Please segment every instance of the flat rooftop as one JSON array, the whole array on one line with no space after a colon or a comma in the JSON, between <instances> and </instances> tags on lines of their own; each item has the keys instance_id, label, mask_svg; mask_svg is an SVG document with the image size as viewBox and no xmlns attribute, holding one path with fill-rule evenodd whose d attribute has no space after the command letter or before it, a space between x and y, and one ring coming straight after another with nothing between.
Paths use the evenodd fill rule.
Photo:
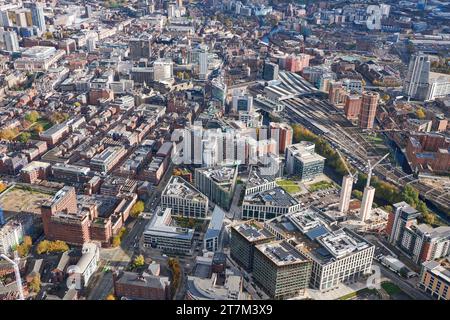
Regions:
<instances>
[{"instance_id":1,"label":"flat rooftop","mask_svg":"<svg viewBox=\"0 0 450 320\"><path fill-rule=\"evenodd\" d=\"M232 227L250 242L260 241L261 240L273 238L273 235L268 231L262 228L262 225L257 222L253 221L248 221L241 224Z\"/></svg>"},{"instance_id":2,"label":"flat rooftop","mask_svg":"<svg viewBox=\"0 0 450 320\"><path fill-rule=\"evenodd\" d=\"M266 206L287 207L291 207L300 203L296 200L288 193L280 187L275 187L275 188L250 195L244 197L243 205L261 205Z\"/></svg>"},{"instance_id":3,"label":"flat rooftop","mask_svg":"<svg viewBox=\"0 0 450 320\"><path fill-rule=\"evenodd\" d=\"M214 181L219 184L228 184L232 183L234 177L237 170L237 167L233 166L225 166L223 167L214 167L202 169L199 169L202 173Z\"/></svg>"},{"instance_id":4,"label":"flat rooftop","mask_svg":"<svg viewBox=\"0 0 450 320\"><path fill-rule=\"evenodd\" d=\"M150 221L146 227L144 233L150 234L154 236L166 237L175 238L182 240L192 241L194 234L194 229L183 228L176 225L173 221L171 217L171 208L162 209L158 207L155 213Z\"/></svg>"},{"instance_id":5,"label":"flat rooftop","mask_svg":"<svg viewBox=\"0 0 450 320\"><path fill-rule=\"evenodd\" d=\"M306 262L309 260L299 252L296 248L285 241L281 239L281 241L266 243L254 246L255 248L261 252L267 257L275 264L278 266L283 266Z\"/></svg>"},{"instance_id":6,"label":"flat rooftop","mask_svg":"<svg viewBox=\"0 0 450 320\"><path fill-rule=\"evenodd\" d=\"M262 175L260 167L256 166L252 166L251 170L248 177L247 184L247 188L250 188L270 183L274 181L273 177L269 176L266 176Z\"/></svg>"},{"instance_id":7,"label":"flat rooftop","mask_svg":"<svg viewBox=\"0 0 450 320\"><path fill-rule=\"evenodd\" d=\"M185 199L196 202L207 202L208 198L204 195L192 185L182 178L178 176L172 176L169 182L164 190L162 195L165 196L176 197Z\"/></svg>"}]
</instances>

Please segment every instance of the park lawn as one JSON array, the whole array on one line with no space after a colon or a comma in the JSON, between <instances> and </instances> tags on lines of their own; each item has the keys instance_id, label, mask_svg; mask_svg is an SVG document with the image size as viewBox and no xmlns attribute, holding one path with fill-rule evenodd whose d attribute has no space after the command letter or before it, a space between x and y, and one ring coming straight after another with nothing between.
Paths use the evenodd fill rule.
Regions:
<instances>
[{"instance_id":1,"label":"park lawn","mask_svg":"<svg viewBox=\"0 0 450 320\"><path fill-rule=\"evenodd\" d=\"M321 181L314 183L309 186L308 188L310 192L314 192L316 191L328 189L333 187L335 185L331 182L325 181Z\"/></svg>"},{"instance_id":2,"label":"park lawn","mask_svg":"<svg viewBox=\"0 0 450 320\"><path fill-rule=\"evenodd\" d=\"M278 180L276 181L277 185L287 192L291 194L294 194L300 192L301 190L297 183L291 180L281 179L283 180Z\"/></svg>"},{"instance_id":3,"label":"park lawn","mask_svg":"<svg viewBox=\"0 0 450 320\"><path fill-rule=\"evenodd\" d=\"M383 282L382 284L381 282L381 287L391 296L395 295L402 292L402 290L396 285L390 282Z\"/></svg>"}]
</instances>

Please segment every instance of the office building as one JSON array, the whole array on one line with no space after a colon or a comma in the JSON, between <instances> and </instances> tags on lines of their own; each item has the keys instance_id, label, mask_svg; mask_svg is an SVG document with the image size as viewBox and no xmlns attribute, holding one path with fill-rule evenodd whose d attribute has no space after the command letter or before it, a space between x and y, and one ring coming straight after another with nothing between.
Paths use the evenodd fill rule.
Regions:
<instances>
[{"instance_id":1,"label":"office building","mask_svg":"<svg viewBox=\"0 0 450 320\"><path fill-rule=\"evenodd\" d=\"M32 21L33 25L37 27L40 31L40 32L44 32L46 31L46 27L43 6L37 3L32 3L31 6L30 10L31 8Z\"/></svg>"},{"instance_id":2,"label":"office building","mask_svg":"<svg viewBox=\"0 0 450 320\"><path fill-rule=\"evenodd\" d=\"M240 91L236 90L233 92L232 101L232 110L234 113L245 112L251 112L253 109L253 98L252 96Z\"/></svg>"},{"instance_id":3,"label":"office building","mask_svg":"<svg viewBox=\"0 0 450 320\"><path fill-rule=\"evenodd\" d=\"M303 295L310 282L311 270L312 262L293 246L286 241L278 241L260 244L255 246L255 251L253 265L253 275L255 282L259 284L271 299L286 299L301 295Z\"/></svg>"},{"instance_id":4,"label":"office building","mask_svg":"<svg viewBox=\"0 0 450 320\"><path fill-rule=\"evenodd\" d=\"M409 257L414 262L419 264L426 261L439 259L450 255L450 227L446 226L442 226L434 228L426 224L418 224L417 219L420 213L405 202L401 202L393 205L395 211L389 215L386 231L389 237L389 241Z\"/></svg>"},{"instance_id":5,"label":"office building","mask_svg":"<svg viewBox=\"0 0 450 320\"><path fill-rule=\"evenodd\" d=\"M278 80L279 68L278 64L273 63L266 61L264 62L263 73L263 79L267 81Z\"/></svg>"},{"instance_id":6,"label":"office building","mask_svg":"<svg viewBox=\"0 0 450 320\"><path fill-rule=\"evenodd\" d=\"M337 288L340 284L353 282L365 275L371 274L371 268L375 247L362 237L348 229L338 227L318 210L313 208L309 208L298 212L281 216L265 222L264 228L275 235L279 239L289 240L296 248L312 261L310 288L311 287L322 292L326 292Z\"/></svg>"},{"instance_id":7,"label":"office building","mask_svg":"<svg viewBox=\"0 0 450 320\"><path fill-rule=\"evenodd\" d=\"M149 223L146 227L143 236L144 247L158 248L165 252L190 255L193 253L193 246L194 230L177 226L175 221L172 218L171 209L158 207Z\"/></svg>"},{"instance_id":8,"label":"office building","mask_svg":"<svg viewBox=\"0 0 450 320\"><path fill-rule=\"evenodd\" d=\"M227 93L227 86L224 82L222 77L216 77L218 78L214 78L211 82L211 97L216 100L220 102L223 107L225 104Z\"/></svg>"},{"instance_id":9,"label":"office building","mask_svg":"<svg viewBox=\"0 0 450 320\"><path fill-rule=\"evenodd\" d=\"M231 226L230 253L231 258L247 271L251 271L253 268L253 263L255 247L257 245L275 240L275 236L271 233L263 228L262 224L255 221L246 221L246 222Z\"/></svg>"},{"instance_id":10,"label":"office building","mask_svg":"<svg viewBox=\"0 0 450 320\"><path fill-rule=\"evenodd\" d=\"M410 62L409 63L408 72L404 82L404 92L407 97L418 100L424 100L428 91L428 87L430 72L431 63L427 54L419 52L411 56Z\"/></svg>"},{"instance_id":11,"label":"office building","mask_svg":"<svg viewBox=\"0 0 450 320\"><path fill-rule=\"evenodd\" d=\"M171 60L159 59L154 62L153 66L154 76L154 81L169 81L173 79L173 63Z\"/></svg>"},{"instance_id":12,"label":"office building","mask_svg":"<svg viewBox=\"0 0 450 320\"><path fill-rule=\"evenodd\" d=\"M249 195L269 190L274 189L277 185L274 176L264 174L264 167L255 166L251 166L249 174L247 180L245 191L245 195Z\"/></svg>"},{"instance_id":13,"label":"office building","mask_svg":"<svg viewBox=\"0 0 450 320\"><path fill-rule=\"evenodd\" d=\"M436 261L428 261L423 263L419 280L418 286L426 293L430 295L433 299L449 301L450 299L450 258L446 258Z\"/></svg>"},{"instance_id":14,"label":"office building","mask_svg":"<svg viewBox=\"0 0 450 320\"><path fill-rule=\"evenodd\" d=\"M177 176L172 176L166 187L163 191L161 197L161 206L164 208L172 208L172 214L190 218L206 218L208 214L208 198L181 177Z\"/></svg>"},{"instance_id":15,"label":"office building","mask_svg":"<svg viewBox=\"0 0 450 320\"><path fill-rule=\"evenodd\" d=\"M3 34L3 40L5 47L6 51L13 52L18 52L20 48L19 49L19 44L18 40L17 33L13 31L4 31Z\"/></svg>"},{"instance_id":16,"label":"office building","mask_svg":"<svg viewBox=\"0 0 450 320\"><path fill-rule=\"evenodd\" d=\"M225 217L225 212L219 206L215 206L208 225L208 228L204 236L203 242L204 246L203 246L205 250L213 252L220 250L219 245L219 241L221 234L223 226L223 221Z\"/></svg>"},{"instance_id":17,"label":"office building","mask_svg":"<svg viewBox=\"0 0 450 320\"><path fill-rule=\"evenodd\" d=\"M152 54L152 43L151 39L146 38L148 39L133 39L129 40L129 47L130 51L129 54L129 58L133 60L138 60L142 58L150 59Z\"/></svg>"},{"instance_id":18,"label":"office building","mask_svg":"<svg viewBox=\"0 0 450 320\"><path fill-rule=\"evenodd\" d=\"M359 124L360 128L365 129L372 129L374 124L379 98L379 94L375 92L364 92L362 95L361 107L361 111L359 117Z\"/></svg>"},{"instance_id":19,"label":"office building","mask_svg":"<svg viewBox=\"0 0 450 320\"><path fill-rule=\"evenodd\" d=\"M324 164L326 159L315 152L315 144L311 142L305 141L300 142L300 143L287 146L285 160L286 158L286 172L288 175L295 176L299 177L301 181L311 180L323 173Z\"/></svg>"},{"instance_id":20,"label":"office building","mask_svg":"<svg viewBox=\"0 0 450 320\"><path fill-rule=\"evenodd\" d=\"M238 173L237 166L225 167L217 167L201 168L195 169L195 185L200 192L207 196L209 200L227 211L231 204L235 190Z\"/></svg>"},{"instance_id":21,"label":"office building","mask_svg":"<svg viewBox=\"0 0 450 320\"><path fill-rule=\"evenodd\" d=\"M110 146L100 153L96 155L91 159L90 164L90 168L95 171L107 173L113 169L115 165L119 163L127 153L127 151L124 147L120 146L113 146L115 147Z\"/></svg>"},{"instance_id":22,"label":"office building","mask_svg":"<svg viewBox=\"0 0 450 320\"><path fill-rule=\"evenodd\" d=\"M248 195L245 196L242 203L242 219L254 219L260 221L268 220L281 215L298 211L301 209L301 204L288 193L280 187L275 187L275 188Z\"/></svg>"}]
</instances>

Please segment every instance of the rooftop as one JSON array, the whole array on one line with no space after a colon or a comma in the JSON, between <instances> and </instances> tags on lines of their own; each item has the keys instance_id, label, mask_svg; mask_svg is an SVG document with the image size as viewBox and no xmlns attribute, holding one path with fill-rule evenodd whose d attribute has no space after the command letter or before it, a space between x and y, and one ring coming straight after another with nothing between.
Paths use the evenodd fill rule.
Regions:
<instances>
[{"instance_id":1,"label":"rooftop","mask_svg":"<svg viewBox=\"0 0 450 320\"><path fill-rule=\"evenodd\" d=\"M278 266L283 266L295 264L305 262L309 260L302 254L293 246L285 241L281 240L280 241L272 242L258 245L254 246L267 257L275 264Z\"/></svg>"},{"instance_id":2,"label":"rooftop","mask_svg":"<svg viewBox=\"0 0 450 320\"><path fill-rule=\"evenodd\" d=\"M253 221L247 221L243 223L232 227L250 242L253 242L272 238L273 236L270 232L265 229L262 228L262 225L257 222Z\"/></svg>"},{"instance_id":3,"label":"rooftop","mask_svg":"<svg viewBox=\"0 0 450 320\"><path fill-rule=\"evenodd\" d=\"M257 193L245 196L244 198L243 205L257 205L268 206L287 207L291 207L300 203L296 200L288 193L280 187L275 187L275 188Z\"/></svg>"},{"instance_id":4,"label":"rooftop","mask_svg":"<svg viewBox=\"0 0 450 320\"><path fill-rule=\"evenodd\" d=\"M177 176L172 176L162 194L164 196L176 197L185 199L190 200L196 202L203 202L207 203L208 198L193 186L181 177Z\"/></svg>"},{"instance_id":5,"label":"rooftop","mask_svg":"<svg viewBox=\"0 0 450 320\"><path fill-rule=\"evenodd\" d=\"M150 221L147 225L144 233L147 233L156 236L178 238L176 239L192 241L194 234L194 229L183 228L178 226L172 221L171 214L171 208L161 209L163 208L158 207L155 213Z\"/></svg>"}]
</instances>

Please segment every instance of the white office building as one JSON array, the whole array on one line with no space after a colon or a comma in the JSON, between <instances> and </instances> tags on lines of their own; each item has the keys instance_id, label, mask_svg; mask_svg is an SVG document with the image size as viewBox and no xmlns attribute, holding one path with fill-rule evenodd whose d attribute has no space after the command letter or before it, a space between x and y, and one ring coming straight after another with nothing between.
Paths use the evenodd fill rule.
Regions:
<instances>
[{"instance_id":1,"label":"white office building","mask_svg":"<svg viewBox=\"0 0 450 320\"><path fill-rule=\"evenodd\" d=\"M148 247L157 248L167 252L191 255L193 251L193 243L194 231L193 229L183 228L176 225L175 221L173 221L170 208L163 209L158 207L155 213L146 228L143 234L144 240L144 247Z\"/></svg>"},{"instance_id":2,"label":"white office building","mask_svg":"<svg viewBox=\"0 0 450 320\"><path fill-rule=\"evenodd\" d=\"M172 176L169 182L163 192L161 198L161 206L164 208L171 208L174 215L179 215L184 217L201 218L206 218L208 213L208 198L193 186L182 178L178 176Z\"/></svg>"}]
</instances>

